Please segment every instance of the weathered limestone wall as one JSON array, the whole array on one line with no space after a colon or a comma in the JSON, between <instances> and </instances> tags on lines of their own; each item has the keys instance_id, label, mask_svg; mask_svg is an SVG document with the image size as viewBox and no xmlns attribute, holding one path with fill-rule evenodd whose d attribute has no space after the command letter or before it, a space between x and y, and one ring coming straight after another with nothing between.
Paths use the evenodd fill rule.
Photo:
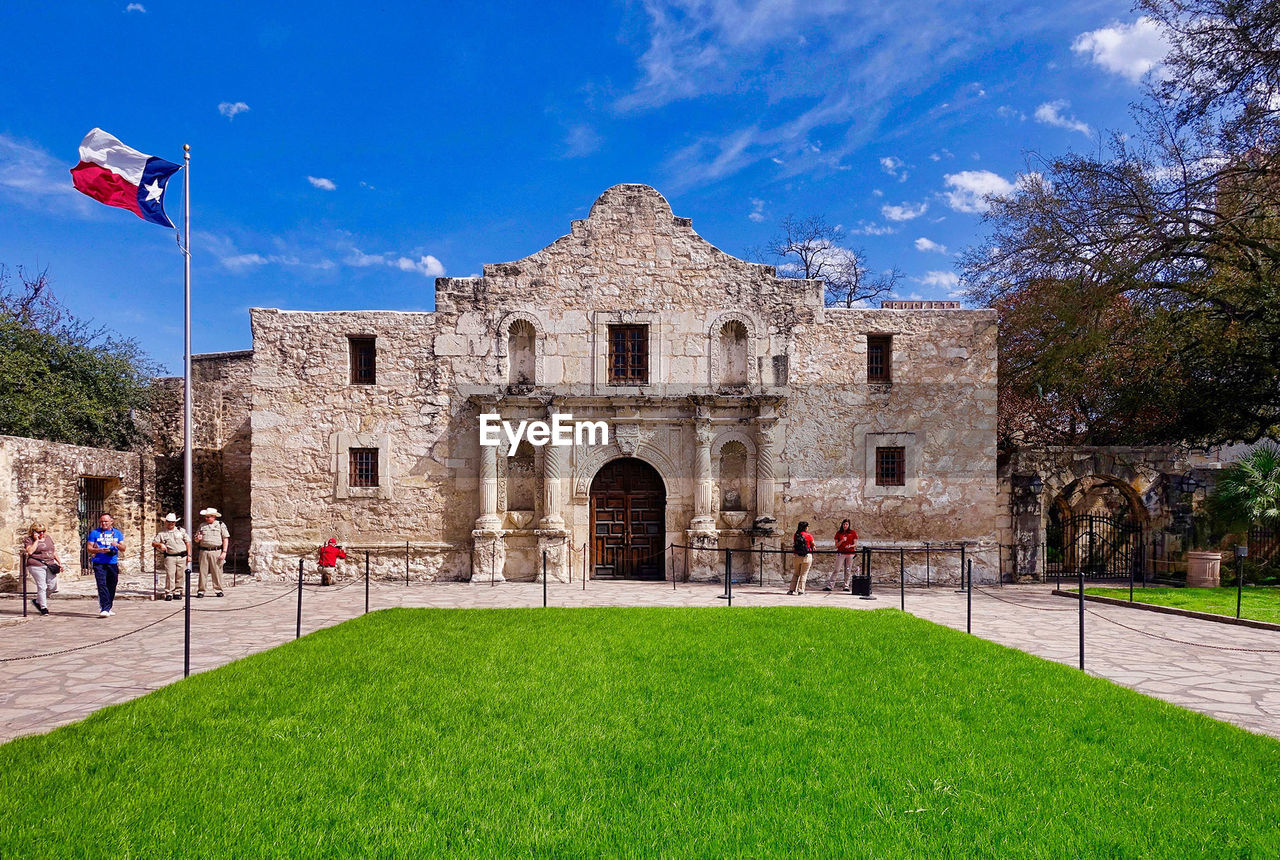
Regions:
<instances>
[{"instance_id":1,"label":"weathered limestone wall","mask_svg":"<svg viewBox=\"0 0 1280 860\"><path fill-rule=\"evenodd\" d=\"M78 478L83 477L106 478L107 497L105 506L124 536L127 551L120 560L122 574L134 575L151 567L149 541L158 525L154 494L154 465L150 458L136 453L99 449L16 437L0 436L0 554L0 571L11 588L17 586L18 557L26 531L34 520L44 523L72 577L78 573L82 532L78 520Z\"/></svg>"},{"instance_id":2,"label":"weathered limestone wall","mask_svg":"<svg viewBox=\"0 0 1280 860\"><path fill-rule=\"evenodd\" d=\"M232 536L233 553L248 549L251 532L250 509L251 462L250 413L252 402L252 354L251 350L192 356L193 404L193 515L210 506L218 508ZM183 432L182 378L157 379L160 392L153 413L154 450L157 462L157 486L162 508L182 516Z\"/></svg>"},{"instance_id":3,"label":"weathered limestone wall","mask_svg":"<svg viewBox=\"0 0 1280 860\"><path fill-rule=\"evenodd\" d=\"M253 311L252 504L254 569L287 575L329 535L352 549L372 548L384 575L403 575L406 540L412 576L454 579L537 577L541 550L556 554L549 575L563 579L589 536L591 480L608 461L626 455L654 466L666 490L665 543L744 547L785 539L797 519L808 519L825 542L843 516L851 516L866 539L880 541L963 540L982 545L977 573L985 578L995 533L995 316L989 311L823 310L821 282L778 278L772 267L737 260L704 241L651 187L625 184L607 190L569 234L523 260L485 266L482 278L438 278L435 313ZM481 451L477 415L490 410L513 422L566 411L577 420L607 420L615 433L608 446L592 448ZM649 378L643 386L608 385L608 328L615 323L648 326ZM878 442L908 448L909 487L877 488L866 468ZM869 384L866 379L866 335L893 335L893 384ZM350 337L376 337L377 384L352 384L348 343ZM346 486L350 449L377 448L381 485L367 490ZM719 574L712 565L684 573L705 579ZM530 342L535 354L510 354Z\"/></svg>"},{"instance_id":4,"label":"weathered limestone wall","mask_svg":"<svg viewBox=\"0 0 1280 860\"><path fill-rule=\"evenodd\" d=\"M289 575L301 555L310 558L328 537L337 537L350 553L373 552L372 572L387 576L404 576L405 545L408 541L412 577L469 577L470 530L475 518L476 437L461 426L475 424L465 400L449 395L454 386L452 364L435 360L432 347L436 329L434 314L378 312L310 313L255 309L250 313L254 340L251 433L253 441L251 515L254 526L251 569L264 574ZM380 487L375 491L340 487L350 447L386 449ZM377 383L372 385L351 384L347 336L377 337Z\"/></svg>"}]
</instances>

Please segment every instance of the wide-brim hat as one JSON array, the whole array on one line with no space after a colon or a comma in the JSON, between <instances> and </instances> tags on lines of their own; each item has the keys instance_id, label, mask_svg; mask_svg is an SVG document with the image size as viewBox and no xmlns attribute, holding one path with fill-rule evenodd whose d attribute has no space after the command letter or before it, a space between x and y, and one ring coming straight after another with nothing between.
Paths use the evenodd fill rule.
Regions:
<instances>
[{"instance_id":1,"label":"wide-brim hat","mask_svg":"<svg viewBox=\"0 0 1280 860\"><path fill-rule=\"evenodd\" d=\"M221 515L219 511L213 507L212 507L201 510L199 513L200 516L207 516L211 515L215 517L220 517Z\"/></svg>"},{"instance_id":2,"label":"wide-brim hat","mask_svg":"<svg viewBox=\"0 0 1280 860\"><path fill-rule=\"evenodd\" d=\"M164 522L170 522L174 523L178 522L178 516L174 513L168 513L164 518Z\"/></svg>"}]
</instances>

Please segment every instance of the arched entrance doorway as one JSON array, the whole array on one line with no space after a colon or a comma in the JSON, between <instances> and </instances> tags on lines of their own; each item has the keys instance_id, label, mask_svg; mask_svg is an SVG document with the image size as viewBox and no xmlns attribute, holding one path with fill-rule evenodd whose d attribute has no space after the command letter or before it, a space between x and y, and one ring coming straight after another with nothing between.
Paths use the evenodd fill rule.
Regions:
<instances>
[{"instance_id":1,"label":"arched entrance doorway","mask_svg":"<svg viewBox=\"0 0 1280 860\"><path fill-rule=\"evenodd\" d=\"M1140 499L1131 486L1113 476L1103 475L1087 475L1068 484L1049 507L1046 534L1046 571L1050 574L1074 576L1082 572L1089 579L1128 579L1130 575L1141 576L1145 557L1144 535L1145 513Z\"/></svg>"},{"instance_id":2,"label":"arched entrance doorway","mask_svg":"<svg viewBox=\"0 0 1280 860\"><path fill-rule=\"evenodd\" d=\"M635 458L620 458L607 463L595 476L590 487L590 521L592 570L594 578L661 580L665 578L665 487L659 474L651 465Z\"/></svg>"}]
</instances>

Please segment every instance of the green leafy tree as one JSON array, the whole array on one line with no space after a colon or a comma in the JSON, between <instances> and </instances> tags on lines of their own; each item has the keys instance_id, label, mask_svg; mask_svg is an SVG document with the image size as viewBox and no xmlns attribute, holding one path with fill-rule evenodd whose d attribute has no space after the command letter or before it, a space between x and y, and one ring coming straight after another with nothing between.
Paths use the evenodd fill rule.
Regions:
<instances>
[{"instance_id":1,"label":"green leafy tree","mask_svg":"<svg viewBox=\"0 0 1280 860\"><path fill-rule=\"evenodd\" d=\"M52 293L46 270L31 277L19 267L14 274L0 265L0 378L5 380L4 408L0 410L0 434L98 447L126 449L145 441L145 423L135 418L148 414L152 378L160 371L134 340L122 338L106 329L75 319Z\"/></svg>"},{"instance_id":2,"label":"green leafy tree","mask_svg":"<svg viewBox=\"0 0 1280 860\"><path fill-rule=\"evenodd\" d=\"M1005 425L1035 423L1034 433L1072 444L1253 441L1280 433L1280 98L1280 51L1275 50L1280 23L1273 1L1248 0L1141 0L1139 6L1162 24L1171 47L1163 74L1134 109L1138 134L1116 135L1098 154L1032 158L1014 193L990 200L988 239L964 255L964 281L972 299L999 309L1003 329L1041 312L1051 317L1038 348L1002 358L1004 405L1026 410L1027 416L1006 416Z\"/></svg>"}]
</instances>

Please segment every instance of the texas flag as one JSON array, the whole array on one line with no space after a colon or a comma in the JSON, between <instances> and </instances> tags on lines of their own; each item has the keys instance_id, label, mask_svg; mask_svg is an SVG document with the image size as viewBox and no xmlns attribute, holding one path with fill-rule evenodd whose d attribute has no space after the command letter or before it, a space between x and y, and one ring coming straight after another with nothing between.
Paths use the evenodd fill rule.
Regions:
<instances>
[{"instance_id":1,"label":"texas flag","mask_svg":"<svg viewBox=\"0 0 1280 860\"><path fill-rule=\"evenodd\" d=\"M93 128L79 146L80 163L71 170L74 186L83 193L105 204L130 210L146 221L173 228L173 224L166 215L163 206L163 197L168 180L182 166L136 151L101 129Z\"/></svg>"}]
</instances>

